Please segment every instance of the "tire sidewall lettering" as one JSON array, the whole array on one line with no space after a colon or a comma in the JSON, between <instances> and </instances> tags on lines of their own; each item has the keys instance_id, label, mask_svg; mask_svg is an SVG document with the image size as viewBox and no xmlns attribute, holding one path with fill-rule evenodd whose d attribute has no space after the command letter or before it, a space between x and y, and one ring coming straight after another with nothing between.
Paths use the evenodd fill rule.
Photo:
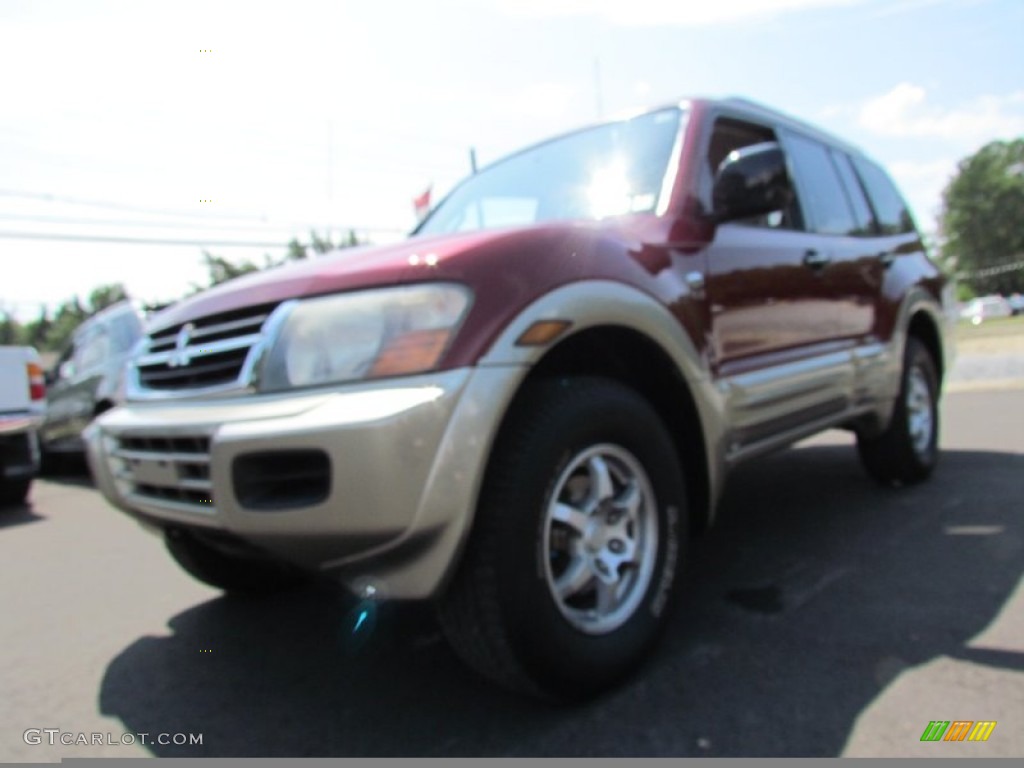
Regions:
<instances>
[{"instance_id":1,"label":"tire sidewall lettering","mask_svg":"<svg viewBox=\"0 0 1024 768\"><path fill-rule=\"evenodd\" d=\"M664 509L665 527L665 552L662 559L660 579L656 583L652 599L650 603L650 612L653 617L660 618L668 604L678 565L679 553L679 509L673 505L666 505Z\"/></svg>"}]
</instances>

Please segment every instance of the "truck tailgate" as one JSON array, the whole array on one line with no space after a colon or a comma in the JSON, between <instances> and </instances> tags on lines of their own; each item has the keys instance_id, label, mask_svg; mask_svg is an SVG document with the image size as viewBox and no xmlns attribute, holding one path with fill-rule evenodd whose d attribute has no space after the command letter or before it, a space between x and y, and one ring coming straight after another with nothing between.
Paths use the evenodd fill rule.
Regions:
<instances>
[{"instance_id":1,"label":"truck tailgate","mask_svg":"<svg viewBox=\"0 0 1024 768\"><path fill-rule=\"evenodd\" d=\"M22 348L0 347L0 413L27 410L30 404L28 376L26 367L28 362L27 350Z\"/></svg>"}]
</instances>

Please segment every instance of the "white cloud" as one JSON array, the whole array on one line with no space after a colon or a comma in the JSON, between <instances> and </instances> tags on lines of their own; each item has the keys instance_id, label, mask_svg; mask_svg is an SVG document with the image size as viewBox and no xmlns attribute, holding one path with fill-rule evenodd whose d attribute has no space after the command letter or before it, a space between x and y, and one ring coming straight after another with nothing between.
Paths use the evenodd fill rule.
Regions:
<instances>
[{"instance_id":1,"label":"white cloud","mask_svg":"<svg viewBox=\"0 0 1024 768\"><path fill-rule=\"evenodd\" d=\"M617 24L631 26L665 25L686 26L701 26L762 19L789 13L833 7L863 4L867 0L725 0L692 2L657 0L633 0L627 3L620 0L501 0L500 4L507 14L531 17L574 16L596 16Z\"/></svg>"},{"instance_id":2,"label":"white cloud","mask_svg":"<svg viewBox=\"0 0 1024 768\"><path fill-rule=\"evenodd\" d=\"M929 102L929 95L924 87L904 81L886 93L865 102L859 109L859 121L862 127L882 136L946 139L969 145L1024 133L1024 90L1002 95L983 95L953 107L940 107Z\"/></svg>"}]
</instances>

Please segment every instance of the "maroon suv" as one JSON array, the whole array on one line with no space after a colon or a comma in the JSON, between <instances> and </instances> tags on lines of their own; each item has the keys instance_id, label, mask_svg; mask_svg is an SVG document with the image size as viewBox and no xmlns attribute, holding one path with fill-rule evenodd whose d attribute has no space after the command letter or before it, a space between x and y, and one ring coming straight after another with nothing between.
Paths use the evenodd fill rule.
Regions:
<instances>
[{"instance_id":1,"label":"maroon suv","mask_svg":"<svg viewBox=\"0 0 1024 768\"><path fill-rule=\"evenodd\" d=\"M642 660L666 622L688 536L710 524L727 474L737 464L830 427L853 429L867 473L887 485L925 480L937 462L938 396L945 366L946 289L898 192L882 169L855 149L805 124L743 100L692 100L555 138L503 159L462 182L401 245L357 249L240 279L180 303L151 320L145 347L131 365L126 404L102 416L88 432L91 463L106 498L164 537L173 557L195 577L226 590L260 591L292 586L313 572L331 573L367 598L432 599L454 648L479 671L512 688L552 697L583 697L615 682Z\"/></svg>"}]
</instances>

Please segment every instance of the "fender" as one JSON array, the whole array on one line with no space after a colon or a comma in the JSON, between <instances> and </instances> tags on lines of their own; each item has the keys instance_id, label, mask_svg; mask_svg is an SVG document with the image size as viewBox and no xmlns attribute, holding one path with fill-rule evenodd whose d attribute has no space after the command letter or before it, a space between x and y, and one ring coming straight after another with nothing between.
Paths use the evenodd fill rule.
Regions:
<instances>
[{"instance_id":1,"label":"fender","mask_svg":"<svg viewBox=\"0 0 1024 768\"><path fill-rule=\"evenodd\" d=\"M706 359L701 355L677 318L658 300L638 289L622 283L604 280L593 280L573 283L551 291L530 304L508 325L478 362L478 366L524 366L522 379L526 378L529 368L539 362L557 343L585 330L600 327L618 327L635 331L650 340L671 360L685 382L695 403L709 466L700 468L707 473L712 509L716 506L724 479L724 425L725 405L724 394L711 378ZM563 320L572 323L566 334L545 347L517 345L517 340L535 323L543 320Z\"/></svg>"}]
</instances>

